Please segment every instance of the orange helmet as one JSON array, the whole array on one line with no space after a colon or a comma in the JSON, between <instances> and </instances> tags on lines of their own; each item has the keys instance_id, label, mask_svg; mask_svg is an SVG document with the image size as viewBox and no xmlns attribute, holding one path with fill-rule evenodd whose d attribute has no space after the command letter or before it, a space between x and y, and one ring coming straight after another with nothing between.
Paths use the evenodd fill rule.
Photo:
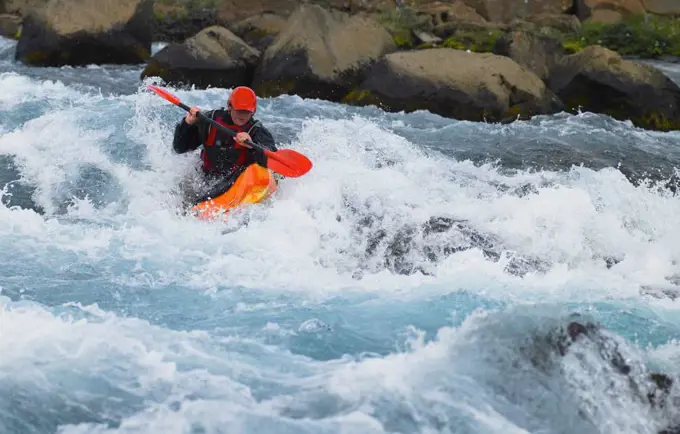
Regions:
<instances>
[{"instance_id":1,"label":"orange helmet","mask_svg":"<svg viewBox=\"0 0 680 434\"><path fill-rule=\"evenodd\" d=\"M234 89L231 93L228 100L229 105L236 110L246 110L255 113L257 106L257 98L255 92L251 88L244 86L239 86Z\"/></svg>"}]
</instances>

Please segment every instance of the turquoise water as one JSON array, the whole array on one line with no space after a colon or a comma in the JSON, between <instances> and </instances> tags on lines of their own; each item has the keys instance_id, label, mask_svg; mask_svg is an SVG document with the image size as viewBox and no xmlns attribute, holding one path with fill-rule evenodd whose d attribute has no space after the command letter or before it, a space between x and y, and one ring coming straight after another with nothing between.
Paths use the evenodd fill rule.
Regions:
<instances>
[{"instance_id":1,"label":"turquoise water","mask_svg":"<svg viewBox=\"0 0 680 434\"><path fill-rule=\"evenodd\" d=\"M678 375L680 322L675 294L680 254L680 202L673 192L680 134L650 132L592 113L554 115L508 125L461 122L423 113L385 113L375 108L354 108L291 96L263 100L258 114L285 147L296 149L313 159L314 169L304 177L284 180L272 201L235 214L227 225L195 221L180 212L177 185L197 168L198 156L171 153L172 128L183 112L142 88L138 67L32 69L11 62L12 42L4 41L0 53L0 183L4 188L0 218L0 431L7 433L528 433L653 433L677 421L674 409L657 413L635 398L626 384L643 379L649 369ZM626 377L616 372L601 351L584 344L543 370L525 350L572 320L574 313L601 324L633 369ZM173 90L185 103L211 108L225 103L226 90ZM430 220L443 226L438 230L424 230Z\"/></svg>"}]
</instances>

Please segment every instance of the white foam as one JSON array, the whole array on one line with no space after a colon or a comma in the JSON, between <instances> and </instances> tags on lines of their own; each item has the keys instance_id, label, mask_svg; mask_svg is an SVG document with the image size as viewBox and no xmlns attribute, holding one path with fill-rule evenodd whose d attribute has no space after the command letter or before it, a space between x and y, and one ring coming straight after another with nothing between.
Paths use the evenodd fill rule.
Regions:
<instances>
[{"instance_id":1,"label":"white foam","mask_svg":"<svg viewBox=\"0 0 680 434\"><path fill-rule=\"evenodd\" d=\"M114 205L97 210L82 199L69 209L69 216L104 223L85 229L78 224L35 217L24 219L25 211L3 210L3 224L39 241L63 249L79 248L83 254L107 255L112 259L142 259L159 268L147 271L164 282L179 282L206 290L232 285L319 293L357 289L402 295L426 285L444 292L461 289L477 289L489 296L531 299L542 296L567 299L585 286L593 299L637 296L640 285L661 284L674 270L680 251L680 229L673 223L680 210L679 201L644 187L633 187L617 171L575 168L569 173L540 172L503 175L489 165L477 166L430 153L360 116L344 120L310 119L304 121L298 137L283 145L307 154L315 164L311 172L300 178L284 180L272 201L250 208L250 224L223 236L223 225L199 222L176 214L175 186L197 163L197 155L176 155L170 150L174 125L182 114L151 93L104 99L64 90L65 95L85 101L83 106L56 109L0 136L0 153L14 156L25 180L38 187L35 200L52 214L58 205L54 200L60 185L85 162L111 174L122 189L125 208ZM367 238L359 232L361 218L368 214L382 220L370 230L394 233L404 225L420 225L434 215L465 219L471 228L496 237L504 244L498 247L525 256L547 260L555 265L546 275L531 274L522 279L502 271L507 261L490 262L477 250L458 253L431 267L434 275L396 275L382 267L382 251L366 259ZM143 167L135 168L109 159L107 145L120 140L143 150ZM223 90L173 91L185 101L205 107L222 103ZM114 110L118 120L126 112L125 130L118 123L99 129L78 121L95 113L108 116ZM538 193L520 197L496 190L492 183L503 183L512 189L530 182L538 186ZM610 256L624 259L610 270L605 269L601 258ZM37 93L50 90L54 84L32 83ZM352 278L358 267L366 268L362 280ZM359 216L347 208L346 200L359 209ZM85 243L85 238L103 239L98 243ZM119 276L124 281L134 276Z\"/></svg>"}]
</instances>

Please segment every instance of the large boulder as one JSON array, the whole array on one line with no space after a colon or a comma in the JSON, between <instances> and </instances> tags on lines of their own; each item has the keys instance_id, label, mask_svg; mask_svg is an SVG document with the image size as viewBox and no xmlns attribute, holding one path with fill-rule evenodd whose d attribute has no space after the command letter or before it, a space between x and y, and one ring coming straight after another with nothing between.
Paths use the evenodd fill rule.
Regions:
<instances>
[{"instance_id":1,"label":"large boulder","mask_svg":"<svg viewBox=\"0 0 680 434\"><path fill-rule=\"evenodd\" d=\"M582 20L587 20L607 24L615 23L628 16L645 13L645 8L642 0L579 0L575 2L575 14Z\"/></svg>"},{"instance_id":2,"label":"large boulder","mask_svg":"<svg viewBox=\"0 0 680 434\"><path fill-rule=\"evenodd\" d=\"M539 28L549 28L557 30L563 33L576 33L580 32L582 27L579 19L575 15L563 14L540 14L538 15L534 15L526 18L526 21L533 24Z\"/></svg>"},{"instance_id":3,"label":"large boulder","mask_svg":"<svg viewBox=\"0 0 680 434\"><path fill-rule=\"evenodd\" d=\"M456 1L443 3L441 2L435 2L422 6L418 10L429 15L430 15L434 26L443 24L447 22L456 21L465 21L482 22L486 21L476 10L463 2L463 0L454 0Z\"/></svg>"},{"instance_id":4,"label":"large boulder","mask_svg":"<svg viewBox=\"0 0 680 434\"><path fill-rule=\"evenodd\" d=\"M497 40L492 50L496 54L509 57L520 65L530 70L540 77L544 81L548 79L552 70L561 59L564 54L561 42L538 34L519 31L514 32L509 32Z\"/></svg>"},{"instance_id":5,"label":"large boulder","mask_svg":"<svg viewBox=\"0 0 680 434\"><path fill-rule=\"evenodd\" d=\"M203 29L211 26L219 24L219 20L214 9L197 7L162 1L154 1L154 14L155 20L153 41L176 42L180 43L199 32Z\"/></svg>"},{"instance_id":6,"label":"large boulder","mask_svg":"<svg viewBox=\"0 0 680 434\"><path fill-rule=\"evenodd\" d=\"M235 0L221 0L218 5L217 12L219 20L224 23L234 23L250 17L266 13L274 13L286 17L295 11L301 2L300 0L257 0L253 1Z\"/></svg>"},{"instance_id":7,"label":"large boulder","mask_svg":"<svg viewBox=\"0 0 680 434\"><path fill-rule=\"evenodd\" d=\"M545 14L563 14L568 12L573 6L573 0L544 0L538 1L512 0L465 0L465 3L472 7L483 17L489 21L505 23L509 23L514 19L527 17L532 15Z\"/></svg>"},{"instance_id":8,"label":"large boulder","mask_svg":"<svg viewBox=\"0 0 680 434\"><path fill-rule=\"evenodd\" d=\"M676 0L643 0L644 6L647 12L662 15L680 15L680 3Z\"/></svg>"},{"instance_id":9,"label":"large boulder","mask_svg":"<svg viewBox=\"0 0 680 434\"><path fill-rule=\"evenodd\" d=\"M651 66L622 58L615 52L600 46L588 46L583 51L563 58L552 71L549 81L549 86L561 99L569 110L580 110L606 114L620 120L630 120L634 125L645 128L664 131L680 129L680 88L670 79L659 70Z\"/></svg>"},{"instance_id":10,"label":"large boulder","mask_svg":"<svg viewBox=\"0 0 680 434\"><path fill-rule=\"evenodd\" d=\"M427 110L443 116L472 121L501 121L519 118L525 119L534 115L555 113L562 109L561 103L537 75L508 58L488 53L472 53L446 48L438 48L406 52L400 52L387 55L371 69L365 81L356 89L344 98L345 103L361 105L375 104L389 111L404 111Z\"/></svg>"},{"instance_id":11,"label":"large boulder","mask_svg":"<svg viewBox=\"0 0 680 434\"><path fill-rule=\"evenodd\" d=\"M0 2L0 8L3 13L15 14L23 17L28 15L31 11L42 8L50 1L48 0L5 0Z\"/></svg>"},{"instance_id":12,"label":"large boulder","mask_svg":"<svg viewBox=\"0 0 680 434\"><path fill-rule=\"evenodd\" d=\"M150 55L152 39L152 4L150 0L50 0L44 7L31 10L24 20L15 55L16 59L26 64L38 66L58 66L69 65L80 66L90 64L137 64L146 61Z\"/></svg>"},{"instance_id":13,"label":"large boulder","mask_svg":"<svg viewBox=\"0 0 680 434\"><path fill-rule=\"evenodd\" d=\"M211 87L232 87L242 85L250 85L260 55L259 51L251 47L227 29L219 26L214 26L203 30L181 44L170 44L154 55L142 73L142 78L149 76L157 76L169 83L181 85L194 85L202 88Z\"/></svg>"},{"instance_id":14,"label":"large boulder","mask_svg":"<svg viewBox=\"0 0 680 434\"><path fill-rule=\"evenodd\" d=\"M381 26L371 19L358 15L351 16L343 12L326 10L316 5L303 5L289 19L286 27L266 50L257 69L253 85L259 94L266 96L273 96L281 94L296 94L301 96L338 101L350 90L359 83L365 70L383 55L395 51L396 47L389 33Z\"/></svg>"},{"instance_id":15,"label":"large boulder","mask_svg":"<svg viewBox=\"0 0 680 434\"><path fill-rule=\"evenodd\" d=\"M278 15L270 13L266 13L250 17L237 23L230 27L231 31L242 39L248 44L257 49L263 52L273 42L276 37L286 26L286 19Z\"/></svg>"}]
</instances>

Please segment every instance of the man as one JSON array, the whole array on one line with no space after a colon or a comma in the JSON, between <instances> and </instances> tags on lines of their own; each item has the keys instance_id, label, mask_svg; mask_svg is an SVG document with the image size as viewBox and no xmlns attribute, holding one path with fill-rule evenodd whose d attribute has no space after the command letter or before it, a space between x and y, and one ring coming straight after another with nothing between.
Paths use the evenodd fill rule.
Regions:
<instances>
[{"instance_id":1,"label":"man","mask_svg":"<svg viewBox=\"0 0 680 434\"><path fill-rule=\"evenodd\" d=\"M257 108L257 98L255 92L248 87L241 86L234 89L229 97L226 110L218 109L205 112L205 115L237 133L234 138L208 124L199 121L197 114L200 110L193 106L181 122L176 126L173 144L174 151L180 154L195 150L202 144L201 156L204 178L210 184L220 181L199 198L194 198L191 202L198 203L210 197L215 197L228 189L244 169L254 163L267 167L267 156L260 150L252 147L245 142L249 140L271 151L277 150L273 136L259 121L253 118Z\"/></svg>"}]
</instances>

